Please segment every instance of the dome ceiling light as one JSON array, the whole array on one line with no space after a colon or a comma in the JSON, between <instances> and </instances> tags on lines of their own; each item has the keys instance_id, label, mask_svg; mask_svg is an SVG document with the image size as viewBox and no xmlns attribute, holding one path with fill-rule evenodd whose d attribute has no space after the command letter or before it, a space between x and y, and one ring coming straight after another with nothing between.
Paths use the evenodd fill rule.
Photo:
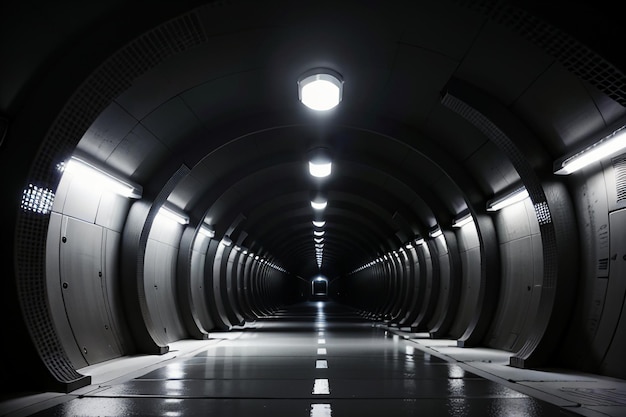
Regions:
<instances>
[{"instance_id":1,"label":"dome ceiling light","mask_svg":"<svg viewBox=\"0 0 626 417\"><path fill-rule=\"evenodd\" d=\"M298 81L298 93L299 99L303 104L312 109L318 111L327 111L337 106L342 99L343 87L343 81L340 75L333 71L328 69L315 69L303 74Z\"/></svg>"},{"instance_id":2,"label":"dome ceiling light","mask_svg":"<svg viewBox=\"0 0 626 417\"><path fill-rule=\"evenodd\" d=\"M327 205L327 201L323 199L317 199L310 202L313 209L317 210L321 210L325 209Z\"/></svg>"},{"instance_id":3,"label":"dome ceiling light","mask_svg":"<svg viewBox=\"0 0 626 417\"><path fill-rule=\"evenodd\" d=\"M309 172L312 177L322 178L330 176L332 171L332 160L329 151L325 148L317 148L309 151Z\"/></svg>"}]
</instances>

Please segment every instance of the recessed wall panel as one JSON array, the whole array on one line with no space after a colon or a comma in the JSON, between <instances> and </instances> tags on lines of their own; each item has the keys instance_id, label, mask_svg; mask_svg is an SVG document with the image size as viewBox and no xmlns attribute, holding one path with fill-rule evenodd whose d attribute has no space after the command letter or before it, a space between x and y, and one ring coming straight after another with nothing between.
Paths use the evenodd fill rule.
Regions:
<instances>
[{"instance_id":1,"label":"recessed wall panel","mask_svg":"<svg viewBox=\"0 0 626 417\"><path fill-rule=\"evenodd\" d=\"M609 214L610 224L610 252L609 275L605 306L603 311L601 324L596 335L597 343L608 347L602 361L601 368L604 373L620 378L626 375L626 363L623 358L626 351L626 313L625 309L626 283L626 209L622 209Z\"/></svg>"},{"instance_id":2,"label":"recessed wall panel","mask_svg":"<svg viewBox=\"0 0 626 417\"><path fill-rule=\"evenodd\" d=\"M176 287L175 283L176 275L176 265L178 254L178 245L182 232L182 226L170 220L157 217L158 221L154 221L146 247L144 263L144 280L146 300L154 330L160 334L169 342L174 341L186 336L177 305Z\"/></svg>"},{"instance_id":3,"label":"recessed wall panel","mask_svg":"<svg viewBox=\"0 0 626 417\"><path fill-rule=\"evenodd\" d=\"M461 292L457 314L454 324L450 332L453 335L460 337L464 333L470 322L475 315L478 308L478 299L481 282L481 262L479 241L476 227L472 223L460 228L457 234L457 240L459 248L461 264Z\"/></svg>"},{"instance_id":4,"label":"recessed wall panel","mask_svg":"<svg viewBox=\"0 0 626 417\"><path fill-rule=\"evenodd\" d=\"M77 344L88 365L121 356L121 352L118 341L113 332L110 317L107 311L105 290L106 286L102 261L103 245L103 229L99 226L64 216L62 230L62 241L60 247L60 265L63 300L69 321Z\"/></svg>"},{"instance_id":5,"label":"recessed wall panel","mask_svg":"<svg viewBox=\"0 0 626 417\"><path fill-rule=\"evenodd\" d=\"M523 343L519 338L527 319L535 312L529 311L534 281L532 263L542 261L533 259L533 248L531 236L526 237L503 243L500 247L502 276L499 301L494 320L487 339L490 347L507 350L512 350L516 344Z\"/></svg>"},{"instance_id":6,"label":"recessed wall panel","mask_svg":"<svg viewBox=\"0 0 626 417\"><path fill-rule=\"evenodd\" d=\"M46 292L48 297L50 312L55 328L63 347L71 362L77 368L87 366L88 364L82 354L74 338L63 300L63 293L60 264L61 260L59 255L60 251L62 223L63 216L61 214L52 212L50 216L46 246Z\"/></svg>"},{"instance_id":7,"label":"recessed wall panel","mask_svg":"<svg viewBox=\"0 0 626 417\"><path fill-rule=\"evenodd\" d=\"M205 287L205 274L206 252L208 248L208 239L202 238L195 241L191 256L190 279L191 296L194 310L204 329L208 330L213 328L213 323L211 319L207 303Z\"/></svg>"}]
</instances>

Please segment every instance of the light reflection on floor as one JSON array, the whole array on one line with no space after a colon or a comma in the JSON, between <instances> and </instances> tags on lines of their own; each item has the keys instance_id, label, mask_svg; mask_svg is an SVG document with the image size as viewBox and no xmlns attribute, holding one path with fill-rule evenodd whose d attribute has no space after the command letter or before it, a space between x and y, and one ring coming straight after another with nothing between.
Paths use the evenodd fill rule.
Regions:
<instances>
[{"instance_id":1,"label":"light reflection on floor","mask_svg":"<svg viewBox=\"0 0 626 417\"><path fill-rule=\"evenodd\" d=\"M100 385L84 391L80 397L70 396L64 402L33 414L37 416L98 416L109 415L178 416L197 415L208 416L301 417L382 416L485 416L521 415L528 416L575 415L464 370L456 364L445 361L416 348L414 343L384 330L349 310L329 302L311 302L290 307L270 318L256 321L254 328L238 329L238 337L225 337L188 356L174 357L131 378Z\"/></svg>"}]
</instances>

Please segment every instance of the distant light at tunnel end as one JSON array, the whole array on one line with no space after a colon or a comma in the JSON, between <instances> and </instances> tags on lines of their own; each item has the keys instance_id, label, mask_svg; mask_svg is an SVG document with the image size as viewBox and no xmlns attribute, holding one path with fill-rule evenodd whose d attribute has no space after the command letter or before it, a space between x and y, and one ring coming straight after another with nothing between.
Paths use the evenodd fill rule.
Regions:
<instances>
[{"instance_id":1,"label":"distant light at tunnel end","mask_svg":"<svg viewBox=\"0 0 626 417\"><path fill-rule=\"evenodd\" d=\"M317 111L327 111L337 106L342 99L343 87L343 83L338 74L331 74L332 71L325 69L316 69L309 72L298 80L298 93L300 101L305 105L310 108Z\"/></svg>"}]
</instances>

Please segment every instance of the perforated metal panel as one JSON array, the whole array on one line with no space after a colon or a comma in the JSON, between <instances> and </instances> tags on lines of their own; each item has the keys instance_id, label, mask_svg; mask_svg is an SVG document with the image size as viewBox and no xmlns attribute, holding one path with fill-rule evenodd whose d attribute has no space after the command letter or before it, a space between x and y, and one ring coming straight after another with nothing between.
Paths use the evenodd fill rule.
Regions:
<instances>
[{"instance_id":1,"label":"perforated metal panel","mask_svg":"<svg viewBox=\"0 0 626 417\"><path fill-rule=\"evenodd\" d=\"M486 16L491 20L512 30L541 48L556 59L567 69L582 79L588 82L620 104L626 107L626 75L605 59L597 54L589 48L553 26L546 23L522 10L503 2L485 1L459 0L458 3Z\"/></svg>"},{"instance_id":2,"label":"perforated metal panel","mask_svg":"<svg viewBox=\"0 0 626 417\"><path fill-rule=\"evenodd\" d=\"M626 155L622 155L612 160L615 175L616 195L616 203L621 204L626 204Z\"/></svg>"}]
</instances>

